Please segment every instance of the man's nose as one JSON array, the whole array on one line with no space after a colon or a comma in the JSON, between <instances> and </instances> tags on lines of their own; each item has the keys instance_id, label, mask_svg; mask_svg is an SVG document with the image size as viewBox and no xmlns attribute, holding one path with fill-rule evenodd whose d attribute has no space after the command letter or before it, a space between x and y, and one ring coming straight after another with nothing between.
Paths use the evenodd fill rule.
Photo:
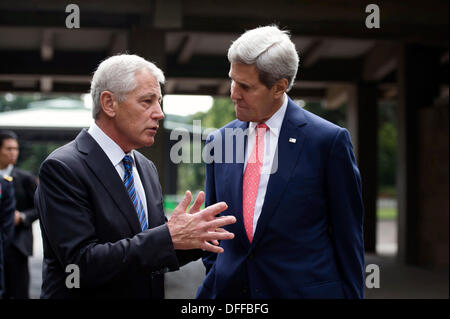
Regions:
<instances>
[{"instance_id":1,"label":"man's nose","mask_svg":"<svg viewBox=\"0 0 450 319\"><path fill-rule=\"evenodd\" d=\"M231 86L230 93L230 98L233 100L238 100L242 97L241 96L239 89L235 86L237 85L232 84Z\"/></svg>"},{"instance_id":2,"label":"man's nose","mask_svg":"<svg viewBox=\"0 0 450 319\"><path fill-rule=\"evenodd\" d=\"M158 104L157 109L156 111L152 113L152 117L157 120L161 120L165 117L163 112L162 109L161 104Z\"/></svg>"}]
</instances>

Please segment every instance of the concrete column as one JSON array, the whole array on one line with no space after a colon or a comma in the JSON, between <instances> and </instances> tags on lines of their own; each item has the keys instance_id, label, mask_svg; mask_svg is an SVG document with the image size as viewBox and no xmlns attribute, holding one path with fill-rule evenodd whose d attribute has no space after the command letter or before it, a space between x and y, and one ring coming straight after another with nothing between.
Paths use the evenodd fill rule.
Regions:
<instances>
[{"instance_id":1,"label":"concrete column","mask_svg":"<svg viewBox=\"0 0 450 319\"><path fill-rule=\"evenodd\" d=\"M419 256L421 255L420 248L419 224L420 216L426 213L419 210L420 191L419 170L419 138L422 133L419 129L418 120L420 108L430 107L439 93L439 51L434 48L416 45L400 45L398 52L398 84L399 94L397 119L398 137L397 191L398 203L398 256L400 261L407 264L417 265L421 263Z\"/></svg>"},{"instance_id":2,"label":"concrete column","mask_svg":"<svg viewBox=\"0 0 450 319\"><path fill-rule=\"evenodd\" d=\"M160 69L165 70L165 56L164 52L165 46L165 31L155 30L153 28L144 26L145 27L136 27L130 30L129 35L129 41L128 46L130 54L136 54L156 64ZM155 138L155 143L150 147L145 147L139 150L141 152L148 158L153 161L158 171L161 185L163 190L163 195L165 192L165 176L168 170L165 161L165 149L166 145L164 135L164 121L160 121L159 126L159 130Z\"/></svg>"},{"instance_id":3,"label":"concrete column","mask_svg":"<svg viewBox=\"0 0 450 319\"><path fill-rule=\"evenodd\" d=\"M349 100L347 114L347 121L349 130L352 137L352 141L360 172L362 181L362 191L364 207L364 232L365 250L368 252L375 252L376 248L376 211L377 189L377 117L377 88L375 84L366 82L353 85L349 91Z\"/></svg>"}]
</instances>

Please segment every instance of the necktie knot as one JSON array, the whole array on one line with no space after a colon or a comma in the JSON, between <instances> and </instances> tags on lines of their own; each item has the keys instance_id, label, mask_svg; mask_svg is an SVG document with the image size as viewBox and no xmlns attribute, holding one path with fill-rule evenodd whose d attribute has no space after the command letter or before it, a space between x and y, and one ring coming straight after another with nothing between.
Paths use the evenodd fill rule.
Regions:
<instances>
[{"instance_id":1,"label":"necktie knot","mask_svg":"<svg viewBox=\"0 0 450 319\"><path fill-rule=\"evenodd\" d=\"M126 171L131 172L132 170L132 166L133 160L131 156L129 155L125 155L123 159L123 161L124 167Z\"/></svg>"},{"instance_id":2,"label":"necktie knot","mask_svg":"<svg viewBox=\"0 0 450 319\"><path fill-rule=\"evenodd\" d=\"M264 123L261 123L257 125L257 129L262 129L266 130L270 128Z\"/></svg>"}]
</instances>

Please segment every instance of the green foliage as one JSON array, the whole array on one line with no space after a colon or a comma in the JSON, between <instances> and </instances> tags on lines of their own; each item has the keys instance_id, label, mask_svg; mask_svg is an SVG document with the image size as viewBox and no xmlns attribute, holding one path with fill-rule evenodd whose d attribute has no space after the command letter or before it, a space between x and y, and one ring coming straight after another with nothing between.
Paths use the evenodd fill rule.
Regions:
<instances>
[{"instance_id":1,"label":"green foliage","mask_svg":"<svg viewBox=\"0 0 450 319\"><path fill-rule=\"evenodd\" d=\"M219 98L215 98L213 105L209 111L205 113L201 112L197 113L193 116L193 119L202 121L202 128L219 128L232 121L236 119L234 105L231 99L222 97Z\"/></svg>"},{"instance_id":2,"label":"green foliage","mask_svg":"<svg viewBox=\"0 0 450 319\"><path fill-rule=\"evenodd\" d=\"M215 98L213 105L207 113L201 112L195 114L189 117L185 117L184 121L192 123L193 120L201 120L202 129L211 128L219 128L232 121L235 119L235 114L233 102L228 98ZM178 177L177 194L183 194L188 188L194 194L200 190L204 190L205 172L204 163L180 163L178 166ZM193 146L191 142L190 149L191 159L192 161ZM204 144L202 140L202 142L202 147Z\"/></svg>"},{"instance_id":3,"label":"green foliage","mask_svg":"<svg viewBox=\"0 0 450 319\"><path fill-rule=\"evenodd\" d=\"M380 219L388 220L392 220L397 218L397 209L395 208L380 208L378 209L377 210L377 218Z\"/></svg>"},{"instance_id":4,"label":"green foliage","mask_svg":"<svg viewBox=\"0 0 450 319\"><path fill-rule=\"evenodd\" d=\"M25 145L21 145L19 157L18 161L17 166L36 175L39 173L40 166L47 156L54 150L63 144L51 143L26 143Z\"/></svg>"},{"instance_id":5,"label":"green foliage","mask_svg":"<svg viewBox=\"0 0 450 319\"><path fill-rule=\"evenodd\" d=\"M26 109L29 103L36 100L36 96L35 95L27 94L15 95L10 93L6 93L8 94L0 95L0 112L13 111L15 110Z\"/></svg>"},{"instance_id":6,"label":"green foliage","mask_svg":"<svg viewBox=\"0 0 450 319\"><path fill-rule=\"evenodd\" d=\"M304 108L308 111L329 121L337 125L342 127L346 127L346 116L347 118L346 111L347 107L344 105L337 109L330 110L323 107L322 103L318 102L307 102Z\"/></svg>"}]
</instances>

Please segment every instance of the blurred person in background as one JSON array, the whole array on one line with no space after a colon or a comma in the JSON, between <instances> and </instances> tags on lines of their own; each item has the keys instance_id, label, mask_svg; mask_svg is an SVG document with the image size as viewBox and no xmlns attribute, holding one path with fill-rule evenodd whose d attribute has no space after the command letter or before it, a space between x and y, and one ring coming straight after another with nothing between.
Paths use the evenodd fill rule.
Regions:
<instances>
[{"instance_id":1,"label":"blurred person in background","mask_svg":"<svg viewBox=\"0 0 450 319\"><path fill-rule=\"evenodd\" d=\"M14 214L15 206L14 189L12 183L12 177L4 175L0 179L0 299L4 298L5 288L5 278L4 257L5 249L7 249L13 237L14 231Z\"/></svg>"},{"instance_id":2,"label":"blurred person in background","mask_svg":"<svg viewBox=\"0 0 450 319\"><path fill-rule=\"evenodd\" d=\"M17 135L11 131L0 131L0 176L7 175L13 178L12 182L14 189L16 204L14 215L14 235L11 243L5 253L5 281L6 289L4 299L29 299L29 294L30 276L28 259L33 253L33 241L32 224L38 217L34 204L34 195L37 185L37 180L35 176L28 172L15 167L19 153L19 145Z\"/></svg>"}]
</instances>

